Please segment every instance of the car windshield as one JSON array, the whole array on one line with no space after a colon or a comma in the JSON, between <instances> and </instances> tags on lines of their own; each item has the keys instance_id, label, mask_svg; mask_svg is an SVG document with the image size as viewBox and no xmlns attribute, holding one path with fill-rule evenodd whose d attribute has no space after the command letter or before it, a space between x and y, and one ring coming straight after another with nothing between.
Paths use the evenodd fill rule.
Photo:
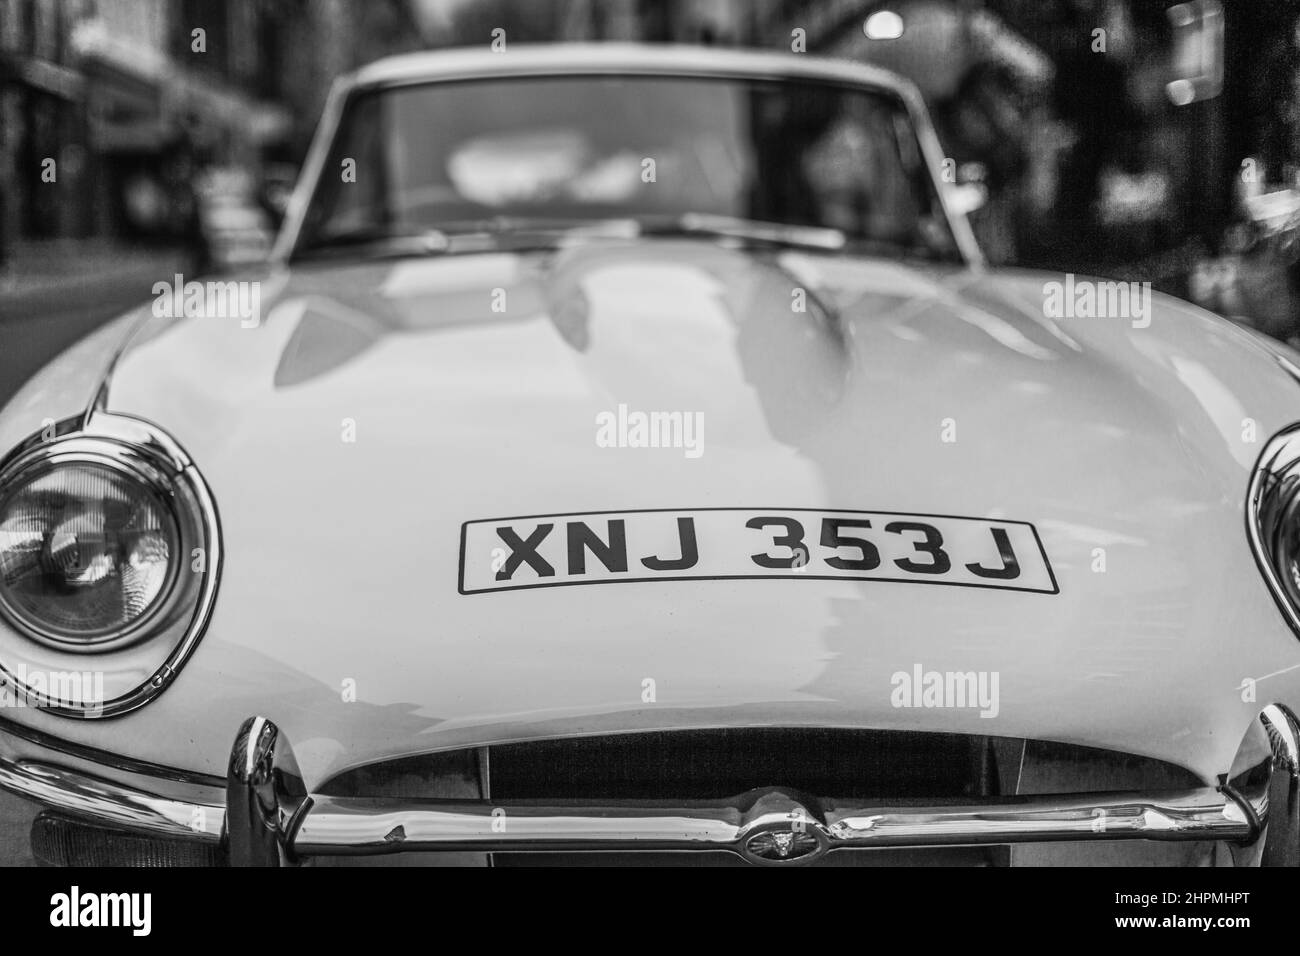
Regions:
<instances>
[{"instance_id":1,"label":"car windshield","mask_svg":"<svg viewBox=\"0 0 1300 956\"><path fill-rule=\"evenodd\" d=\"M622 222L640 233L710 234L751 241L957 260L958 250L903 101L890 92L811 81L655 76L581 75L442 82L365 91L350 99L298 237L295 256L362 248L405 239L404 250L446 251L457 236L509 237L569 234Z\"/></svg>"}]
</instances>

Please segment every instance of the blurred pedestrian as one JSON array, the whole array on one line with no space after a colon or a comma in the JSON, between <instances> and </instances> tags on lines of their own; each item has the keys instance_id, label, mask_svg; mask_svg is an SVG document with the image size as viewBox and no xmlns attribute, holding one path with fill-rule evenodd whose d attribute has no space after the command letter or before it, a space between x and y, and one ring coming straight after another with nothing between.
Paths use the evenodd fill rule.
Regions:
<instances>
[{"instance_id":1,"label":"blurred pedestrian","mask_svg":"<svg viewBox=\"0 0 1300 956\"><path fill-rule=\"evenodd\" d=\"M212 256L203 225L201 187L205 165L194 132L196 120L190 120L183 124L182 132L168 150L161 166L163 186L170 203L169 232L184 243L191 259L190 272L194 275L201 275L211 270Z\"/></svg>"},{"instance_id":2,"label":"blurred pedestrian","mask_svg":"<svg viewBox=\"0 0 1300 956\"><path fill-rule=\"evenodd\" d=\"M983 183L989 195L985 207L972 217L972 225L989 260L995 263L1009 263L1017 260L1016 223L1028 162L1027 127L1020 85L1009 69L998 63L982 62L967 71L951 99L941 106L940 116L944 132L944 144L960 168L973 164L982 167Z\"/></svg>"}]
</instances>

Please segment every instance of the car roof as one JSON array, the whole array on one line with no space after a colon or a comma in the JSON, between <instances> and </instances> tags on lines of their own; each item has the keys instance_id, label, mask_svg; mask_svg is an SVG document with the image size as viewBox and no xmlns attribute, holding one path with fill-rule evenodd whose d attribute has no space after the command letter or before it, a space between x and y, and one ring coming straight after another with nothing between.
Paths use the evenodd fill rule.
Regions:
<instances>
[{"instance_id":1,"label":"car roof","mask_svg":"<svg viewBox=\"0 0 1300 956\"><path fill-rule=\"evenodd\" d=\"M493 52L485 46L420 52L387 57L363 67L345 81L357 87L386 86L476 77L609 73L801 78L878 87L913 100L917 95L912 83L885 69L850 60L829 58L817 55L700 46L612 43L510 45L504 52Z\"/></svg>"}]
</instances>

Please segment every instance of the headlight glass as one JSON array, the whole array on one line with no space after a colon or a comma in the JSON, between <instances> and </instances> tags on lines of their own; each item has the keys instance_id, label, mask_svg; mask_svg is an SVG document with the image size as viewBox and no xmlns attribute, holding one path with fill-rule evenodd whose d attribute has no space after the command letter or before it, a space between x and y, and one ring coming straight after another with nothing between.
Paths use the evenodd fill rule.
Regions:
<instances>
[{"instance_id":1,"label":"headlight glass","mask_svg":"<svg viewBox=\"0 0 1300 956\"><path fill-rule=\"evenodd\" d=\"M144 624L164 601L175 577L180 533L167 496L137 476L102 463L67 462L21 476L14 486L0 491L0 600L11 617L38 639L81 646L120 640Z\"/></svg>"}]
</instances>

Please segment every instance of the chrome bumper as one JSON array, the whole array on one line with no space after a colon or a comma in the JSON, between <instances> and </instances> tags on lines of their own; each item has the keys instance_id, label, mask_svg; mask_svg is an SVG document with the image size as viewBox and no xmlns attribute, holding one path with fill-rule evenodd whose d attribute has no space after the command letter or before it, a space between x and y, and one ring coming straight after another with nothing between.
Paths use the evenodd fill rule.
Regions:
<instances>
[{"instance_id":1,"label":"chrome bumper","mask_svg":"<svg viewBox=\"0 0 1300 956\"><path fill-rule=\"evenodd\" d=\"M393 799L342 799L308 793L287 740L273 723L261 717L248 719L235 739L223 803L201 784L184 784L199 795L188 799L174 794L181 781L141 790L68 767L16 759L0 750L0 787L72 816L159 836L225 842L232 866L280 866L315 856L368 855L416 851L526 852L531 851L724 851L754 863L785 865L814 862L833 850L1100 840L1224 841L1235 865L1300 866L1300 724L1287 708L1270 704L1252 723L1232 767L1219 786L1179 791L1005 797L958 803L856 805L774 789L755 790L727 801L670 805L640 802L500 805L487 802Z\"/></svg>"}]
</instances>

